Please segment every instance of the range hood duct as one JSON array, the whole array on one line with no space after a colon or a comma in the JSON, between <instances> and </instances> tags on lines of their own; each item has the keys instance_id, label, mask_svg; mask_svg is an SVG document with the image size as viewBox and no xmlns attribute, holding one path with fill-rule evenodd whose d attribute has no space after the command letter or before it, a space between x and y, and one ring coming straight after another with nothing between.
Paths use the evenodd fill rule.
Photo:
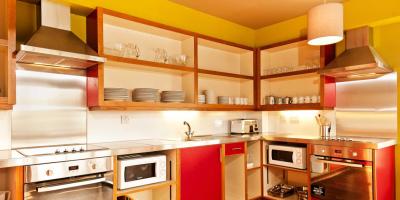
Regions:
<instances>
[{"instance_id":1,"label":"range hood duct","mask_svg":"<svg viewBox=\"0 0 400 200\"><path fill-rule=\"evenodd\" d=\"M372 79L377 78L393 71L383 60L375 50L372 45L373 43L372 31L370 27L363 27L359 28L353 29L346 32L346 50L332 61L324 68L320 70L320 74L328 76L335 77L337 82L350 81L357 80Z\"/></svg>"},{"instance_id":2,"label":"range hood duct","mask_svg":"<svg viewBox=\"0 0 400 200\"><path fill-rule=\"evenodd\" d=\"M75 35L70 31L70 7L66 5L56 3L49 0L40 0L41 26L26 43L21 45L16 57L18 63L34 64L79 69L85 69L94 65L105 62L105 58L99 57L97 53Z\"/></svg>"}]
</instances>

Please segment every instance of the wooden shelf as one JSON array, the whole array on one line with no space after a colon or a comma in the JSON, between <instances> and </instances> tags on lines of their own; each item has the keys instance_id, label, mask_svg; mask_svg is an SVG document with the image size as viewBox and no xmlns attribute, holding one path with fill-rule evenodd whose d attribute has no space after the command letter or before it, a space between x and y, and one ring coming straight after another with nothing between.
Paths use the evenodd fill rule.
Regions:
<instances>
[{"instance_id":1,"label":"wooden shelf","mask_svg":"<svg viewBox=\"0 0 400 200\"><path fill-rule=\"evenodd\" d=\"M278 74L266 75L261 76L260 80L261 79L267 79L278 78L292 76L306 74L315 73L319 71L320 69L318 68L314 68L316 69L311 69L295 71L291 72L282 73Z\"/></svg>"},{"instance_id":2,"label":"wooden shelf","mask_svg":"<svg viewBox=\"0 0 400 200\"><path fill-rule=\"evenodd\" d=\"M142 60L130 58L121 57L117 56L109 55L104 55L104 56L107 60L117 62L129 64L141 65L145 66L158 68L171 70L175 70L189 72L193 72L194 70L194 68L185 66L170 64L161 63L150 61Z\"/></svg>"},{"instance_id":3,"label":"wooden shelf","mask_svg":"<svg viewBox=\"0 0 400 200\"><path fill-rule=\"evenodd\" d=\"M269 200L297 200L298 198L297 194L296 193L292 195L285 198L275 197L268 194L265 195L267 196L263 197Z\"/></svg>"},{"instance_id":4,"label":"wooden shelf","mask_svg":"<svg viewBox=\"0 0 400 200\"><path fill-rule=\"evenodd\" d=\"M289 171L297 172L302 173L308 173L308 171L306 170L299 169L287 167L281 166L270 164L264 164L264 166L268 167L272 167L281 169Z\"/></svg>"},{"instance_id":5,"label":"wooden shelf","mask_svg":"<svg viewBox=\"0 0 400 200\"><path fill-rule=\"evenodd\" d=\"M8 40L4 39L0 39L0 46L4 46L7 47L8 45Z\"/></svg>"},{"instance_id":6,"label":"wooden shelf","mask_svg":"<svg viewBox=\"0 0 400 200\"><path fill-rule=\"evenodd\" d=\"M90 110L169 110L173 109L182 110L192 110L196 108L196 104L192 103L167 103L155 102L157 103L149 102L142 102L120 101L104 101L101 106L95 107L90 107Z\"/></svg>"},{"instance_id":7,"label":"wooden shelf","mask_svg":"<svg viewBox=\"0 0 400 200\"><path fill-rule=\"evenodd\" d=\"M262 105L261 108L262 111L276 111L293 110L331 110L334 108L326 107L323 106L319 103L308 103L306 104L289 104L271 105Z\"/></svg>"},{"instance_id":8,"label":"wooden shelf","mask_svg":"<svg viewBox=\"0 0 400 200\"><path fill-rule=\"evenodd\" d=\"M250 200L260 200L264 198L261 196L256 196L258 197L254 197L247 199Z\"/></svg>"},{"instance_id":9,"label":"wooden shelf","mask_svg":"<svg viewBox=\"0 0 400 200\"><path fill-rule=\"evenodd\" d=\"M249 171L261 169L261 166L258 166L254 167L248 168L245 170Z\"/></svg>"},{"instance_id":10,"label":"wooden shelf","mask_svg":"<svg viewBox=\"0 0 400 200\"><path fill-rule=\"evenodd\" d=\"M8 110L12 109L13 106L8 104L8 98L6 97L0 97L0 110Z\"/></svg>"},{"instance_id":11,"label":"wooden shelf","mask_svg":"<svg viewBox=\"0 0 400 200\"><path fill-rule=\"evenodd\" d=\"M237 105L219 104L197 104L196 106L197 110L214 111L234 111L251 110L255 110L255 106L253 105Z\"/></svg>"},{"instance_id":12,"label":"wooden shelf","mask_svg":"<svg viewBox=\"0 0 400 200\"><path fill-rule=\"evenodd\" d=\"M174 185L177 183L174 181L166 181L164 182L163 182L147 185L139 187L132 188L124 190L118 190L117 192L117 196L122 196L126 195L143 191L156 189L159 188Z\"/></svg>"},{"instance_id":13,"label":"wooden shelf","mask_svg":"<svg viewBox=\"0 0 400 200\"><path fill-rule=\"evenodd\" d=\"M200 74L204 74L220 76L228 77L232 78L245 79L252 80L255 78L252 76L244 75L231 73L216 71L204 69L198 69L198 71Z\"/></svg>"}]
</instances>

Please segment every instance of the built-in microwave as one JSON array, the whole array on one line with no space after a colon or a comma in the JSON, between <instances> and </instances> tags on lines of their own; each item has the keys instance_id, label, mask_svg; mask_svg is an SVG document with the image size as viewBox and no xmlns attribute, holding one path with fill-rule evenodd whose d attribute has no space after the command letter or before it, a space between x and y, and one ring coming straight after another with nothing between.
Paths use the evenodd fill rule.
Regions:
<instances>
[{"instance_id":1,"label":"built-in microwave","mask_svg":"<svg viewBox=\"0 0 400 200\"><path fill-rule=\"evenodd\" d=\"M129 155L125 156L118 156L118 189L124 189L136 187L144 185L156 183L166 181L166 173L167 169L166 162L166 155Z\"/></svg>"},{"instance_id":2,"label":"built-in microwave","mask_svg":"<svg viewBox=\"0 0 400 200\"><path fill-rule=\"evenodd\" d=\"M300 169L306 169L306 147L301 147L285 145L269 145L268 148L268 160L269 164L273 164L288 167Z\"/></svg>"}]
</instances>

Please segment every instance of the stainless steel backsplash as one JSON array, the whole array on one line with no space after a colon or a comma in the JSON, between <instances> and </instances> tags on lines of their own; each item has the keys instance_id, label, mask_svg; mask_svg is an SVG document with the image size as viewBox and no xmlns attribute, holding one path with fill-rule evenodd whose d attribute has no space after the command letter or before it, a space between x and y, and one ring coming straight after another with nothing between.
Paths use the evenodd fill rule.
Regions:
<instances>
[{"instance_id":1,"label":"stainless steel backsplash","mask_svg":"<svg viewBox=\"0 0 400 200\"><path fill-rule=\"evenodd\" d=\"M376 79L359 81L337 83L337 96L336 101L337 105L336 110L336 129L337 135L343 136L346 135L353 135L377 137L386 137L395 138L397 134L397 73L392 73Z\"/></svg>"},{"instance_id":2,"label":"stainless steel backsplash","mask_svg":"<svg viewBox=\"0 0 400 200\"><path fill-rule=\"evenodd\" d=\"M86 143L86 122L87 118L86 95L86 77L80 76L57 74L33 71L17 70L16 74L17 90L16 104L12 112L12 148L65 144L80 143Z\"/></svg>"}]
</instances>

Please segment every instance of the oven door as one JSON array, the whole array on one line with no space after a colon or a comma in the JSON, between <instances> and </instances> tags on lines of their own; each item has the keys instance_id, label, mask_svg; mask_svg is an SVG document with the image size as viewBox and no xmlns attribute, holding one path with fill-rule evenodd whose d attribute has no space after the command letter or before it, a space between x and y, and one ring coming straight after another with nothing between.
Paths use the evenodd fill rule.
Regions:
<instances>
[{"instance_id":1,"label":"oven door","mask_svg":"<svg viewBox=\"0 0 400 200\"><path fill-rule=\"evenodd\" d=\"M118 189L125 189L154 183L166 181L166 156L161 156L159 157L151 157L135 159L125 160L118 160L118 169L119 173L118 182Z\"/></svg>"},{"instance_id":2,"label":"oven door","mask_svg":"<svg viewBox=\"0 0 400 200\"><path fill-rule=\"evenodd\" d=\"M312 164L311 192L313 200L349 200L353 199L362 200L372 200L373 198L372 162L351 160L344 160L333 158L313 156L311 160Z\"/></svg>"},{"instance_id":3,"label":"oven door","mask_svg":"<svg viewBox=\"0 0 400 200\"><path fill-rule=\"evenodd\" d=\"M113 196L112 173L102 174L102 175L78 177L37 183L29 183L24 185L24 199L27 200L71 200L69 199L78 200L111 200Z\"/></svg>"}]
</instances>

